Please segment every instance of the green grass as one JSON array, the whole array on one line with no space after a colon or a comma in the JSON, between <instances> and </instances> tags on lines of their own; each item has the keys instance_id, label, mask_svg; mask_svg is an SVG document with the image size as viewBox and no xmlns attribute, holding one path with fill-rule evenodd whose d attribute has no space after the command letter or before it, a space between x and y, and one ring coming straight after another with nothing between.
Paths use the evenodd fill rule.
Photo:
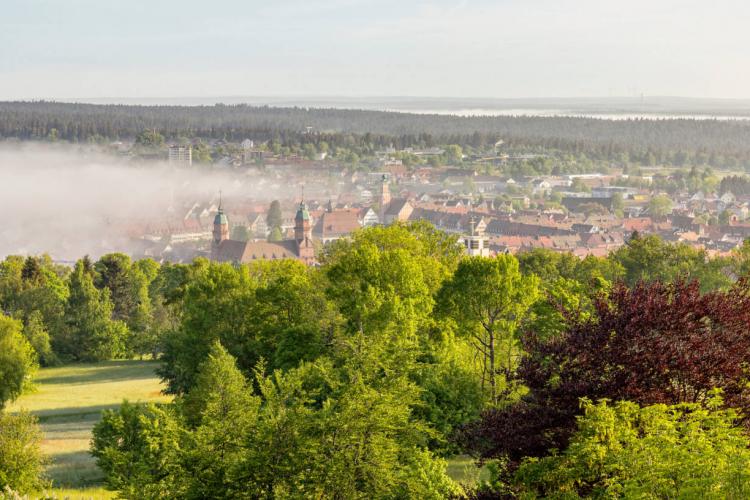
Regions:
<instances>
[{"instance_id":1,"label":"green grass","mask_svg":"<svg viewBox=\"0 0 750 500\"><path fill-rule=\"evenodd\" d=\"M35 379L36 390L22 397L9 407L10 412L25 409L38 416L44 433L43 450L52 460L46 472L53 483L53 489L29 497L33 499L45 496L53 498L75 500L96 500L113 498L115 493L102 488L103 476L89 452L92 427L100 420L102 410L117 408L123 399L146 402L168 402L172 397L161 394L163 386L154 371L159 362L149 361L111 361L93 364L81 364L41 369ZM456 456L448 460L447 472L453 479L468 485L472 485L487 478L487 469L478 469L471 458L466 456Z\"/></svg>"},{"instance_id":2,"label":"green grass","mask_svg":"<svg viewBox=\"0 0 750 500\"><path fill-rule=\"evenodd\" d=\"M46 471L55 487L71 488L79 490L54 490L55 497L72 499L87 498L111 498L105 490L83 488L101 485L103 477L89 451L92 427L99 421L102 410L117 408L124 398L131 401L166 402L172 398L160 393L163 387L155 372L158 362L150 361L110 361L93 364L80 364L61 367L41 369L35 379L36 390L22 397L9 407L10 412L25 409L38 416L44 433L42 449L52 460Z\"/></svg>"},{"instance_id":3,"label":"green grass","mask_svg":"<svg viewBox=\"0 0 750 500\"><path fill-rule=\"evenodd\" d=\"M74 489L66 488L53 488L34 495L30 495L29 498L35 500L41 498L49 498L63 500L109 500L115 498L116 492L110 491L103 488L95 488L88 488Z\"/></svg>"},{"instance_id":4,"label":"green grass","mask_svg":"<svg viewBox=\"0 0 750 500\"><path fill-rule=\"evenodd\" d=\"M486 467L478 468L471 457L464 455L460 455L449 458L446 472L453 480L468 486L472 486L481 481L485 481L489 479L489 472Z\"/></svg>"}]
</instances>

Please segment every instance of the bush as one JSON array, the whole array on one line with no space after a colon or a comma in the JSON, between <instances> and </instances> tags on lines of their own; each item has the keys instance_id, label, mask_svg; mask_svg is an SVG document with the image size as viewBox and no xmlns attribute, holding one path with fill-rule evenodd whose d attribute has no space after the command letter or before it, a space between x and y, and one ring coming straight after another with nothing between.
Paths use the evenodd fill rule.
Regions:
<instances>
[{"instance_id":1,"label":"bush","mask_svg":"<svg viewBox=\"0 0 750 500\"><path fill-rule=\"evenodd\" d=\"M583 399L584 415L578 419L578 428L565 452L540 459L527 458L514 476L521 493L535 496L576 498L580 495L602 498L748 498L750 494L750 442L737 425L738 415L734 410L718 410L722 403L720 397L712 397L706 405L692 404L665 405L661 404L641 408L635 403L624 401L611 405L604 400L596 404Z\"/></svg>"},{"instance_id":2,"label":"bush","mask_svg":"<svg viewBox=\"0 0 750 500\"><path fill-rule=\"evenodd\" d=\"M11 497L7 490L15 490L22 493L34 491L48 486L48 482L43 478L43 467L47 462L41 451L40 446L42 435L35 417L25 412L15 415L0 412L0 488L4 488L6 496ZM0 498L4 497L0 493Z\"/></svg>"}]
</instances>

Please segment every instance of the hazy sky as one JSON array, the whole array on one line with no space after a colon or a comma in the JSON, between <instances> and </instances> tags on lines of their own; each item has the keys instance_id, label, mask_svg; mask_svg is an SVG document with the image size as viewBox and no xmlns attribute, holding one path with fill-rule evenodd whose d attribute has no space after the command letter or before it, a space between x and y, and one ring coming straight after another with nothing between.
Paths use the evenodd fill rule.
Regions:
<instances>
[{"instance_id":1,"label":"hazy sky","mask_svg":"<svg viewBox=\"0 0 750 500\"><path fill-rule=\"evenodd\" d=\"M1 0L0 5L0 99L92 97L162 97L268 95L413 96L500 97L666 95L750 98L750 2L739 0L467 0L461 1L373 0Z\"/></svg>"}]
</instances>

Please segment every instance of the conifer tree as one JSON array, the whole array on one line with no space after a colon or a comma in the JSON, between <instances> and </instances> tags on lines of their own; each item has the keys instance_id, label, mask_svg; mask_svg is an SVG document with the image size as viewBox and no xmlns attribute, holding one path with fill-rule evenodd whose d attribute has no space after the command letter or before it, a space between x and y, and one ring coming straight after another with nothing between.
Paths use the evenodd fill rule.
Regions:
<instances>
[{"instance_id":1,"label":"conifer tree","mask_svg":"<svg viewBox=\"0 0 750 500\"><path fill-rule=\"evenodd\" d=\"M92 275L86 271L84 261L78 261L70 278L70 294L65 309L64 318L66 331L64 337L58 341L57 350L71 359L93 361L116 358L124 355L124 342L127 332L125 324L120 321L112 320L113 307L108 290L98 290L94 285Z\"/></svg>"}]
</instances>

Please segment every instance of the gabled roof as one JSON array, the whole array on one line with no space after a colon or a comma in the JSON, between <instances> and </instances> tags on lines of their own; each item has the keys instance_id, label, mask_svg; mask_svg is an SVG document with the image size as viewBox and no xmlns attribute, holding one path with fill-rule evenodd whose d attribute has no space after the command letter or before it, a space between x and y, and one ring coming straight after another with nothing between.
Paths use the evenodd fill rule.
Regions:
<instances>
[{"instance_id":1,"label":"gabled roof","mask_svg":"<svg viewBox=\"0 0 750 500\"><path fill-rule=\"evenodd\" d=\"M357 211L349 210L343 211L324 212L317 222L314 228L314 233L322 237L341 236L346 235L360 228L359 217Z\"/></svg>"},{"instance_id":2,"label":"gabled roof","mask_svg":"<svg viewBox=\"0 0 750 500\"><path fill-rule=\"evenodd\" d=\"M247 263L259 260L271 260L289 258L297 258L298 254L296 241L292 240L286 240L278 242L252 241L247 242L234 240L224 240L219 245L214 254L215 259L222 262L232 262Z\"/></svg>"},{"instance_id":3,"label":"gabled roof","mask_svg":"<svg viewBox=\"0 0 750 500\"><path fill-rule=\"evenodd\" d=\"M404 208L408 203L408 199L398 198L394 198L390 203L385 213L387 215L398 216Z\"/></svg>"}]
</instances>

